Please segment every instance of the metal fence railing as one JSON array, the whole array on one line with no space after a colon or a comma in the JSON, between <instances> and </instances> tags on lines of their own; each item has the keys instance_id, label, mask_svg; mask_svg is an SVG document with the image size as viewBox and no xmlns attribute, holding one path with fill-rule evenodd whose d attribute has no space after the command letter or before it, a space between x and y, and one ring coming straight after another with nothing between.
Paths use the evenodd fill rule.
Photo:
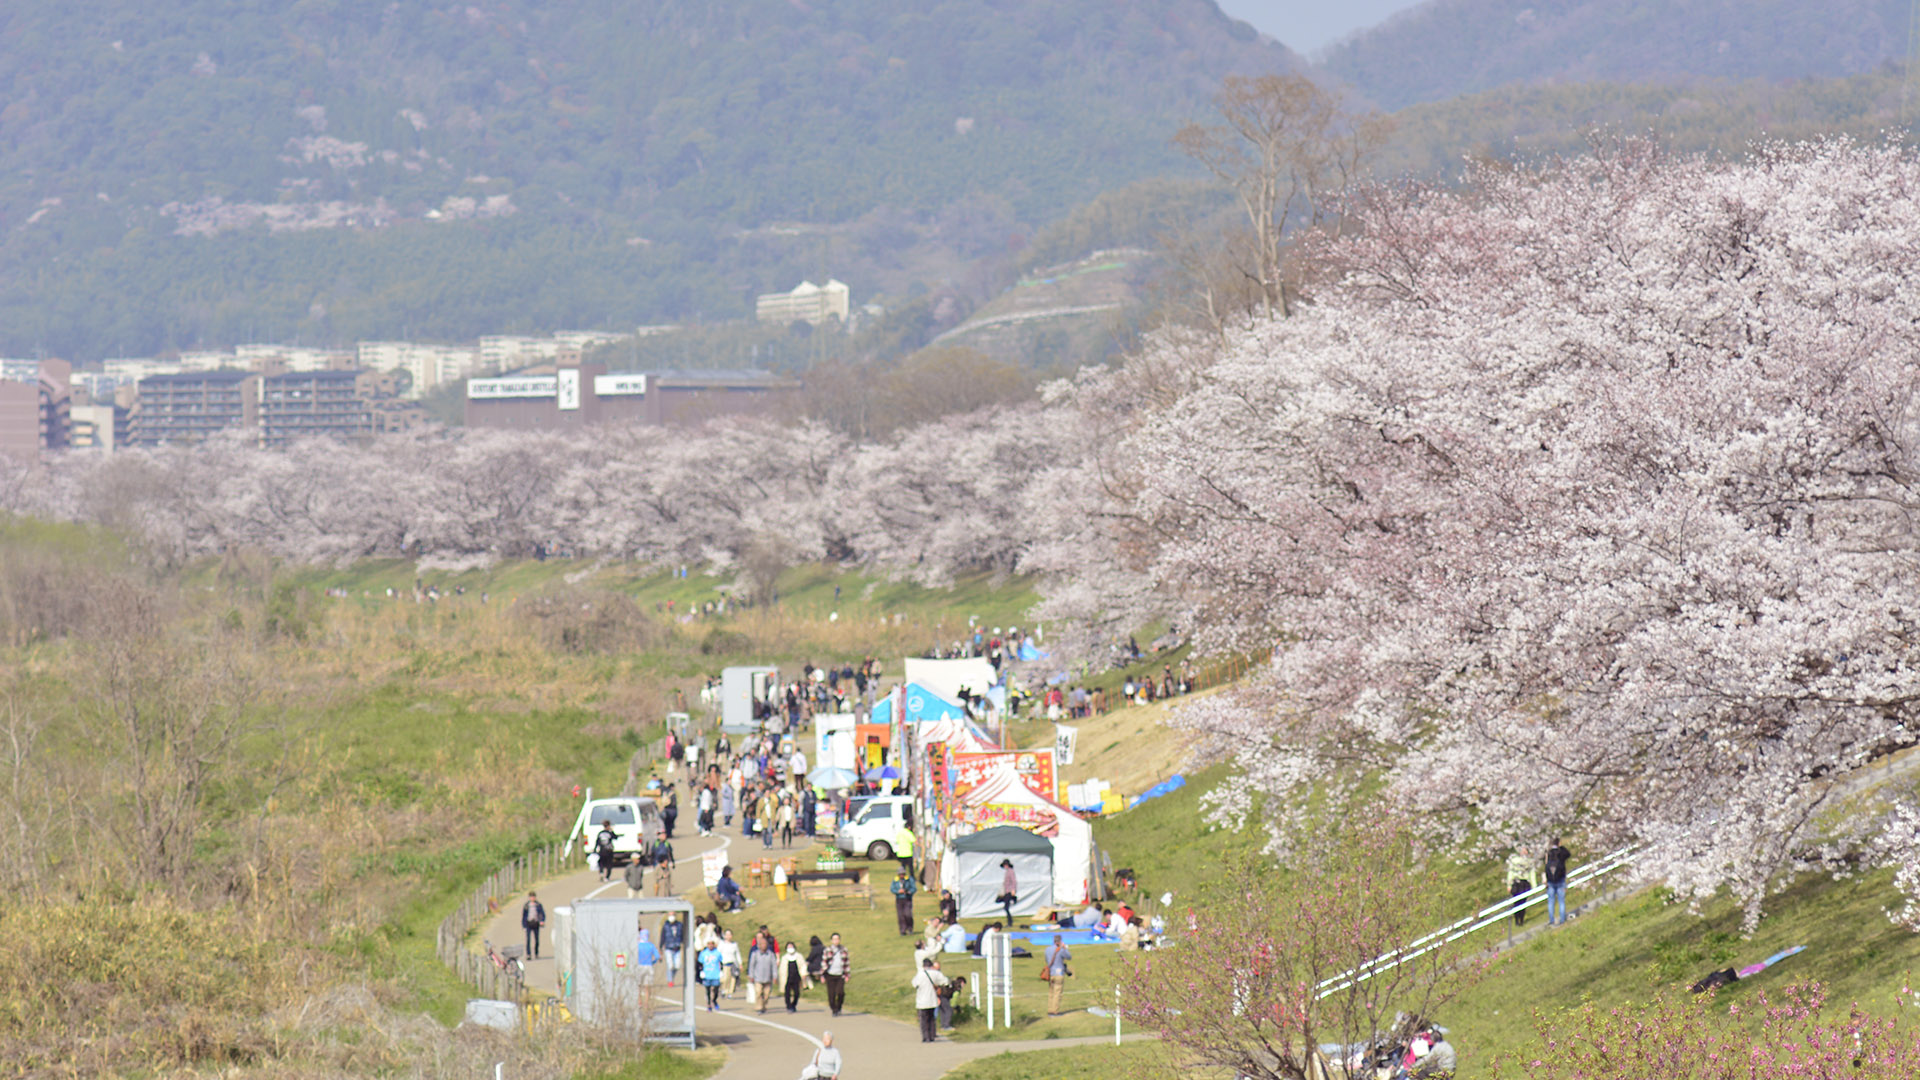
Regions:
<instances>
[{"instance_id":1,"label":"metal fence railing","mask_svg":"<svg viewBox=\"0 0 1920 1080\"><path fill-rule=\"evenodd\" d=\"M1357 967L1322 981L1317 988L1320 999L1339 992L1481 930L1506 921L1517 914L1547 901L1548 887L1542 884L1527 892L1506 898ZM1630 864L1638 858L1644 848L1631 846L1619 849L1569 872L1566 883L1569 890L1589 884Z\"/></svg>"},{"instance_id":2,"label":"metal fence railing","mask_svg":"<svg viewBox=\"0 0 1920 1080\"><path fill-rule=\"evenodd\" d=\"M574 836L520 856L492 873L456 906L438 926L435 948L440 960L483 997L527 1004L530 998L520 978L494 963L485 953L470 947L469 940L475 928L510 908L527 890L538 883L585 866L585 854ZM664 738L644 743L630 758L627 778L619 794L626 796L636 795L644 772L664 756ZM694 719L695 734L705 736L713 724L710 717ZM494 943L496 949L521 944L516 940Z\"/></svg>"}]
</instances>

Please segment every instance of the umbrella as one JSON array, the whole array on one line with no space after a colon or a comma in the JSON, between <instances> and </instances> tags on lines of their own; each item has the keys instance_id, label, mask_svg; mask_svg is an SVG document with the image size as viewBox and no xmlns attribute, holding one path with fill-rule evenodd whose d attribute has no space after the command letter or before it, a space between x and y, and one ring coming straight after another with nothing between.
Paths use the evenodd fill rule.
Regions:
<instances>
[{"instance_id":1,"label":"umbrella","mask_svg":"<svg viewBox=\"0 0 1920 1080\"><path fill-rule=\"evenodd\" d=\"M859 777L853 770L823 765L815 769L807 775L808 781L818 787L828 790L836 790L851 787Z\"/></svg>"},{"instance_id":2,"label":"umbrella","mask_svg":"<svg viewBox=\"0 0 1920 1080\"><path fill-rule=\"evenodd\" d=\"M891 765L868 770L864 775L865 779L871 781L886 779L898 779L901 775L900 771Z\"/></svg>"}]
</instances>

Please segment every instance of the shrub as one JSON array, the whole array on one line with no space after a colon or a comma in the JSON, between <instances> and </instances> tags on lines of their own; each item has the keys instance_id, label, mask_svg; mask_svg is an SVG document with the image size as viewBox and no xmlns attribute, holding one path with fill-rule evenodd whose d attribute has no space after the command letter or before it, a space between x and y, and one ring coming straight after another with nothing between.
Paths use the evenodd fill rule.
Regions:
<instances>
[{"instance_id":1,"label":"shrub","mask_svg":"<svg viewBox=\"0 0 1920 1080\"><path fill-rule=\"evenodd\" d=\"M664 635L633 599L620 593L564 586L522 597L514 607L515 614L546 647L554 651L577 655L644 651L659 642Z\"/></svg>"}]
</instances>

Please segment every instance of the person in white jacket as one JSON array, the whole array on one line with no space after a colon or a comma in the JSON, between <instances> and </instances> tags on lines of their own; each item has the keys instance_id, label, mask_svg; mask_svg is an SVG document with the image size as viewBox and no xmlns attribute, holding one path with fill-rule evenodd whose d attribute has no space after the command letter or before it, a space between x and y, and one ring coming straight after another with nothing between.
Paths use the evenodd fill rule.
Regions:
<instances>
[{"instance_id":1,"label":"person in white jacket","mask_svg":"<svg viewBox=\"0 0 1920 1080\"><path fill-rule=\"evenodd\" d=\"M936 1015L940 1001L939 990L950 984L950 980L939 970L932 958L922 959L920 968L912 980L922 1042L926 1044L937 1040Z\"/></svg>"}]
</instances>

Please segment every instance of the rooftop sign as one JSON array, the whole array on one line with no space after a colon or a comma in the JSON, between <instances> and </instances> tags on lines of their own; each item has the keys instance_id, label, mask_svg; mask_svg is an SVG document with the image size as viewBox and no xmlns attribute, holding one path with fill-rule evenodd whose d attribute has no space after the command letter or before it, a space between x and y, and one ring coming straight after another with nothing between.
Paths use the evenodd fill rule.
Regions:
<instances>
[{"instance_id":1,"label":"rooftop sign","mask_svg":"<svg viewBox=\"0 0 1920 1080\"><path fill-rule=\"evenodd\" d=\"M469 380L466 388L469 400L505 399L510 398L554 398L558 391L558 381L556 376L521 376L513 377Z\"/></svg>"}]
</instances>

